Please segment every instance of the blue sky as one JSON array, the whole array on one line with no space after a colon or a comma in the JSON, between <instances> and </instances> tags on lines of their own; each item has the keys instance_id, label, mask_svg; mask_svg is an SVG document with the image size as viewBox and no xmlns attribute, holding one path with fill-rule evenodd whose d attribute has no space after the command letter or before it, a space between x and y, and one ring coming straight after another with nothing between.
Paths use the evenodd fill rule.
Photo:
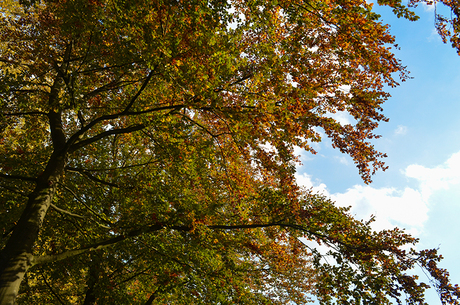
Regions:
<instances>
[{"instance_id":1,"label":"blue sky","mask_svg":"<svg viewBox=\"0 0 460 305\"><path fill-rule=\"evenodd\" d=\"M432 6L421 6L415 10L421 18L416 23L394 17L388 8L375 8L382 16L382 21L391 25L391 33L396 36L396 42L401 48L394 52L411 73L412 79L402 83L398 88L388 89L392 96L383 106L385 115L391 120L387 123L382 123L376 132L383 137L374 142L377 149L388 154L385 162L390 168L373 176L373 183L367 186L362 182L351 159L331 147L329 141L324 141L317 146L318 155L302 153L302 165L298 169L298 179L301 184L315 189L333 198L339 205L352 206L352 213L361 219L368 219L371 214L377 216L376 229L397 227L404 228L420 239L417 249L438 248L445 259L441 262L440 266L449 270L453 283L460 283L459 243L460 225L460 58L450 44L443 44L434 29L434 11ZM427 300L429 304L441 304L432 288ZM427 282L427 278L422 275L421 280Z\"/></svg>"}]
</instances>

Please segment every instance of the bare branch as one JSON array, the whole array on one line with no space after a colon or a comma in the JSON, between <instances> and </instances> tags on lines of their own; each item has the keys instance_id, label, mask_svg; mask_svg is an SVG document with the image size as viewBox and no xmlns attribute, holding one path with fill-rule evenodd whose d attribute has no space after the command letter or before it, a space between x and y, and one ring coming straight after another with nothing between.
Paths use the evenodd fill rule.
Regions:
<instances>
[{"instance_id":1,"label":"bare branch","mask_svg":"<svg viewBox=\"0 0 460 305\"><path fill-rule=\"evenodd\" d=\"M182 105L167 106L151 108L146 110L133 112L134 111L129 111L124 114L128 115L136 115L149 113L164 110L180 110L186 106L184 105L180 104Z\"/></svg>"},{"instance_id":2,"label":"bare branch","mask_svg":"<svg viewBox=\"0 0 460 305\"><path fill-rule=\"evenodd\" d=\"M172 109L172 110L184 108L184 105L175 105L173 106L167 106L157 107L142 111L134 112L129 111L125 112L124 111L117 113L109 115L105 115L100 117L93 120L83 127L77 132L70 137L67 143L69 147L73 146L86 132L96 125L102 122L116 119L122 117L127 116L131 116L149 113L159 111ZM80 148L78 147L72 150Z\"/></svg>"},{"instance_id":3,"label":"bare branch","mask_svg":"<svg viewBox=\"0 0 460 305\"><path fill-rule=\"evenodd\" d=\"M119 286L119 285L130 281L140 275L145 274L147 273L145 271L149 270L149 268L146 268L141 271L136 273L125 279L116 284L115 286Z\"/></svg>"},{"instance_id":4,"label":"bare branch","mask_svg":"<svg viewBox=\"0 0 460 305\"><path fill-rule=\"evenodd\" d=\"M114 80L92 91L85 94L83 98L89 98L97 95L103 92L109 91L117 89L120 89L134 83L138 82L138 80L134 80L130 81L126 80L127 81L120 80L121 76L118 80Z\"/></svg>"},{"instance_id":5,"label":"bare branch","mask_svg":"<svg viewBox=\"0 0 460 305\"><path fill-rule=\"evenodd\" d=\"M93 137L75 143L69 147L69 152L72 152L77 150L81 148L111 135L129 133L144 129L146 126L142 124L137 124L126 128L116 129L109 130L101 133Z\"/></svg>"},{"instance_id":6,"label":"bare branch","mask_svg":"<svg viewBox=\"0 0 460 305\"><path fill-rule=\"evenodd\" d=\"M89 171L83 170L77 171L79 170L74 170L84 175L91 180L95 182L103 184L109 186L117 188L121 188L119 185L114 183L103 180L90 174Z\"/></svg>"},{"instance_id":7,"label":"bare branch","mask_svg":"<svg viewBox=\"0 0 460 305\"><path fill-rule=\"evenodd\" d=\"M73 217L79 218L83 219L89 217L87 216L83 216L76 214L73 213L66 210L60 208L51 203L51 207L57 211Z\"/></svg>"},{"instance_id":8,"label":"bare branch","mask_svg":"<svg viewBox=\"0 0 460 305\"><path fill-rule=\"evenodd\" d=\"M9 229L5 230L5 231L2 236L3 238L7 236L11 233L12 233L12 231L16 228L16 224L14 225Z\"/></svg>"},{"instance_id":9,"label":"bare branch","mask_svg":"<svg viewBox=\"0 0 460 305\"><path fill-rule=\"evenodd\" d=\"M31 261L31 266L42 264L46 263L55 262L84 253L92 250L90 249L78 249L76 250L66 251L66 252L54 255L46 255L32 258Z\"/></svg>"},{"instance_id":10,"label":"bare branch","mask_svg":"<svg viewBox=\"0 0 460 305\"><path fill-rule=\"evenodd\" d=\"M130 101L122 113L128 113L130 109L133 105L137 99L144 90L151 79L153 77L155 69L151 70L145 79L141 87L136 94L132 97Z\"/></svg>"},{"instance_id":11,"label":"bare branch","mask_svg":"<svg viewBox=\"0 0 460 305\"><path fill-rule=\"evenodd\" d=\"M229 84L224 88L217 88L212 91L216 92L220 92L228 90L226 89L228 88L243 82L248 79L249 79L254 76L253 73L250 73L246 75Z\"/></svg>"}]
</instances>

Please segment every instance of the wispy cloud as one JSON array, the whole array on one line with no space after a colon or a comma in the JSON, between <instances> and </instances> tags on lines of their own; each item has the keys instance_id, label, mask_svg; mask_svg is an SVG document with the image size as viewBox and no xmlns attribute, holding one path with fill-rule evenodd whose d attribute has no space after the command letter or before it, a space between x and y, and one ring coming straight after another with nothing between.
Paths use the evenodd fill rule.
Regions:
<instances>
[{"instance_id":1,"label":"wispy cloud","mask_svg":"<svg viewBox=\"0 0 460 305\"><path fill-rule=\"evenodd\" d=\"M406 126L402 125L398 125L394 132L395 135L404 135L406 134L408 129L407 128Z\"/></svg>"},{"instance_id":2,"label":"wispy cloud","mask_svg":"<svg viewBox=\"0 0 460 305\"><path fill-rule=\"evenodd\" d=\"M343 155L341 156L335 156L334 159L336 160L340 163L345 165L349 165L351 163L347 157Z\"/></svg>"},{"instance_id":3,"label":"wispy cloud","mask_svg":"<svg viewBox=\"0 0 460 305\"><path fill-rule=\"evenodd\" d=\"M427 41L430 42L442 42L442 40L436 29L432 29L430 34L427 38Z\"/></svg>"}]
</instances>

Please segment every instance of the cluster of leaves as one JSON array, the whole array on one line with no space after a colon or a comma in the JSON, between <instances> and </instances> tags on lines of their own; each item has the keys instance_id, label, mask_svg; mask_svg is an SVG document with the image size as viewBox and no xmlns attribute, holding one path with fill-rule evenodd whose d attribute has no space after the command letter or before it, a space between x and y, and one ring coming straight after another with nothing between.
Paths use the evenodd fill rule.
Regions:
<instances>
[{"instance_id":1,"label":"cluster of leaves","mask_svg":"<svg viewBox=\"0 0 460 305\"><path fill-rule=\"evenodd\" d=\"M357 220L325 198L299 188L294 179L296 157L293 152L296 145L314 153L311 142L320 141L320 129L332 140L334 146L353 158L364 181L369 182L373 171L383 168L382 155L370 143L378 123L385 120L380 107L388 96L383 86L396 86L395 71L404 81L406 72L387 46L395 41L372 11L372 5L360 0L289 1L149 0L63 0L20 3L10 0L2 2L0 41L0 133L0 195L1 203L0 304L20 303L147 304L302 304L315 297L323 304L389 304L392 298L423 305L423 292L427 286L405 272L418 264L430 272L443 300L457 305L458 287L450 286L447 273L435 265L440 257L432 251L406 252L400 249L417 241L399 230L373 232L368 224ZM387 1L401 17L416 18L398 1ZM348 112L356 121L345 126L333 118L336 112ZM24 277L20 292L10 287Z\"/></svg>"}]
</instances>

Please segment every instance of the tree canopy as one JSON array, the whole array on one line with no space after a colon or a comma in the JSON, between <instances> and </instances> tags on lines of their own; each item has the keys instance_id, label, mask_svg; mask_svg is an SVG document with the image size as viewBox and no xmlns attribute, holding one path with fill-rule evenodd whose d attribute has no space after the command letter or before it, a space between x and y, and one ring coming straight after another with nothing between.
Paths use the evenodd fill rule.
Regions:
<instances>
[{"instance_id":1,"label":"tree canopy","mask_svg":"<svg viewBox=\"0 0 460 305\"><path fill-rule=\"evenodd\" d=\"M340 208L328 199L298 186L295 180L295 146L315 153L311 143L321 141L321 133L332 139L333 146L352 157L364 181L369 183L375 170L384 169L383 156L371 143L379 123L387 120L380 106L390 96L384 89L408 78L406 69L392 54L393 36L365 0L278 1L162 0L67 0L23 1L3 0L1 5L0 58L0 197L1 201L0 304L53 304L302 304L314 298L322 304L388 304L396 303L423 304L426 285L409 271L416 266L427 271L444 304L458 304L460 289L449 283L447 271L436 266L441 257L435 250L418 251L410 248L418 241L399 229L373 232L370 221L355 220L346 208ZM438 32L459 50L457 5L446 0L455 18L437 17ZM378 4L391 6L397 15L414 21L418 17L398 0L382 1ZM340 124L333 115L343 111L354 117L354 124Z\"/></svg>"}]
</instances>

